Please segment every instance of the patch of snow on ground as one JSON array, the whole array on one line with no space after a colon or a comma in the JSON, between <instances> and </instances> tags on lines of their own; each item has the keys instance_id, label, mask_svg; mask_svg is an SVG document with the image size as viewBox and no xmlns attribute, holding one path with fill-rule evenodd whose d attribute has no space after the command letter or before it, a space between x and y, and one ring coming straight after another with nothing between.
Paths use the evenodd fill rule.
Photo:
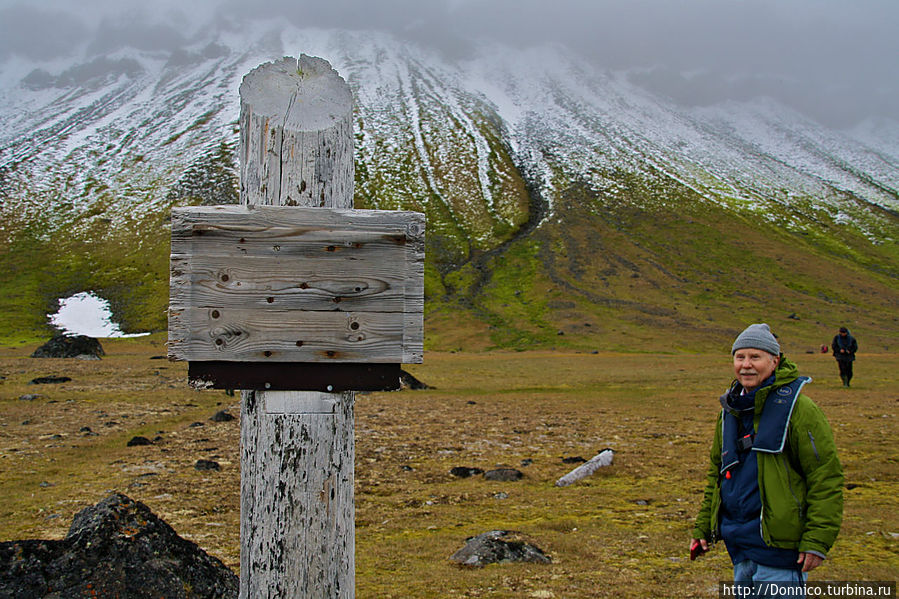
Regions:
<instances>
[{"instance_id":1,"label":"patch of snow on ground","mask_svg":"<svg viewBox=\"0 0 899 599\"><path fill-rule=\"evenodd\" d=\"M60 307L57 313L48 316L52 325L61 330L67 335L84 335L97 338L126 337L136 337L148 335L150 333L124 334L117 323L112 322L112 316L109 302L89 292L81 292L70 297L58 300Z\"/></svg>"}]
</instances>

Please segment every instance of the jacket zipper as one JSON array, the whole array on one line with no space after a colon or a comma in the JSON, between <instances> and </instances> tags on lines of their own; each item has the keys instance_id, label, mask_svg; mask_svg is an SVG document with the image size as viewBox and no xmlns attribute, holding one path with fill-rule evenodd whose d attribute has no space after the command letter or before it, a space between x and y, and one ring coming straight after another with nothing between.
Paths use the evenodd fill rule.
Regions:
<instances>
[{"instance_id":1,"label":"jacket zipper","mask_svg":"<svg viewBox=\"0 0 899 599\"><path fill-rule=\"evenodd\" d=\"M814 438L811 432L812 431L807 431L810 441L816 458L820 463L820 456L817 449Z\"/></svg>"}]
</instances>

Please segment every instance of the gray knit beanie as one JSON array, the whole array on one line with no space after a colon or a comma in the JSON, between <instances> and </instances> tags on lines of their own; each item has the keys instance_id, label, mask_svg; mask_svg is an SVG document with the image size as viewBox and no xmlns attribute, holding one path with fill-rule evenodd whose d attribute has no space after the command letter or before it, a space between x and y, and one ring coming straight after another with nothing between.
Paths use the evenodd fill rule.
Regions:
<instances>
[{"instance_id":1,"label":"gray knit beanie","mask_svg":"<svg viewBox=\"0 0 899 599\"><path fill-rule=\"evenodd\" d=\"M732 347L732 356L737 350L749 348L760 349L776 356L780 356L780 345L767 324L753 324L747 327L736 339Z\"/></svg>"}]
</instances>

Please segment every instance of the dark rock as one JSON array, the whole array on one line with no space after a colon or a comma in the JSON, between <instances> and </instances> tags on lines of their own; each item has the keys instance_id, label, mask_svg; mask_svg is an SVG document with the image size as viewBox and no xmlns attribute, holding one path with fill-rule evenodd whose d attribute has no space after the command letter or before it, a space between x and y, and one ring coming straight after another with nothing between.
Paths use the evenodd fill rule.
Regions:
<instances>
[{"instance_id":1,"label":"dark rock","mask_svg":"<svg viewBox=\"0 0 899 599\"><path fill-rule=\"evenodd\" d=\"M450 469L450 474L456 477L461 478L467 478L475 475L479 475L485 473L482 469L474 467L464 467L458 466Z\"/></svg>"},{"instance_id":2,"label":"dark rock","mask_svg":"<svg viewBox=\"0 0 899 599\"><path fill-rule=\"evenodd\" d=\"M73 358L81 356L86 356L98 359L105 354L100 343L97 339L82 335L73 336L63 335L57 335L51 339L32 353L31 357L38 358Z\"/></svg>"},{"instance_id":3,"label":"dark rock","mask_svg":"<svg viewBox=\"0 0 899 599\"><path fill-rule=\"evenodd\" d=\"M235 420L235 417L226 410L221 410L212 416L209 420L216 422L226 422Z\"/></svg>"},{"instance_id":4,"label":"dark rock","mask_svg":"<svg viewBox=\"0 0 899 599\"><path fill-rule=\"evenodd\" d=\"M522 472L513 468L500 468L491 470L484 473L484 478L488 480L497 481L502 481L507 482L520 480L524 476Z\"/></svg>"},{"instance_id":5,"label":"dark rock","mask_svg":"<svg viewBox=\"0 0 899 599\"><path fill-rule=\"evenodd\" d=\"M163 360L167 359L167 356L163 355L156 355L158 356L154 356L150 357L150 360Z\"/></svg>"},{"instance_id":6,"label":"dark rock","mask_svg":"<svg viewBox=\"0 0 899 599\"><path fill-rule=\"evenodd\" d=\"M76 514L66 539L12 541L0 543L0 597L45 598L103 597L127 597L133 599L212 599L237 598L240 579L221 562L202 551L197 545L180 537L169 525L152 513L147 506L120 494L114 494L95 505Z\"/></svg>"},{"instance_id":7,"label":"dark rock","mask_svg":"<svg viewBox=\"0 0 899 599\"><path fill-rule=\"evenodd\" d=\"M848 483L844 486L848 490L852 490L859 487L860 485L853 483Z\"/></svg>"},{"instance_id":8,"label":"dark rock","mask_svg":"<svg viewBox=\"0 0 899 599\"><path fill-rule=\"evenodd\" d=\"M520 463L522 467L526 467L532 465L533 463L533 459L529 458L528 458L521 460L521 463Z\"/></svg>"},{"instance_id":9,"label":"dark rock","mask_svg":"<svg viewBox=\"0 0 899 599\"><path fill-rule=\"evenodd\" d=\"M189 428L197 428L205 426L206 425L202 422L194 422L189 425Z\"/></svg>"},{"instance_id":10,"label":"dark rock","mask_svg":"<svg viewBox=\"0 0 899 599\"><path fill-rule=\"evenodd\" d=\"M211 470L218 471L221 469L220 464L214 461L205 459L199 459L195 464L195 469L201 471L209 471Z\"/></svg>"},{"instance_id":11,"label":"dark rock","mask_svg":"<svg viewBox=\"0 0 899 599\"><path fill-rule=\"evenodd\" d=\"M451 560L463 566L480 567L493 563L518 562L551 563L551 558L540 549L526 540L523 536L516 532L494 530L467 539L464 547L451 556Z\"/></svg>"},{"instance_id":12,"label":"dark rock","mask_svg":"<svg viewBox=\"0 0 899 599\"><path fill-rule=\"evenodd\" d=\"M401 388L403 389L420 390L431 389L433 388L424 383L406 371L401 369L400 374L400 380Z\"/></svg>"},{"instance_id":13,"label":"dark rock","mask_svg":"<svg viewBox=\"0 0 899 599\"><path fill-rule=\"evenodd\" d=\"M71 377L63 376L47 376L45 377L38 377L31 380L29 384L58 384L72 381Z\"/></svg>"},{"instance_id":14,"label":"dark rock","mask_svg":"<svg viewBox=\"0 0 899 599\"><path fill-rule=\"evenodd\" d=\"M583 463L587 461L586 459L581 456L575 456L571 457L563 457L562 462L566 464Z\"/></svg>"},{"instance_id":15,"label":"dark rock","mask_svg":"<svg viewBox=\"0 0 899 599\"><path fill-rule=\"evenodd\" d=\"M43 396L36 394L26 394L19 397L19 400L24 401L33 401Z\"/></svg>"},{"instance_id":16,"label":"dark rock","mask_svg":"<svg viewBox=\"0 0 899 599\"><path fill-rule=\"evenodd\" d=\"M136 436L129 440L127 444L128 447L153 445L152 441L145 437L140 436Z\"/></svg>"}]
</instances>

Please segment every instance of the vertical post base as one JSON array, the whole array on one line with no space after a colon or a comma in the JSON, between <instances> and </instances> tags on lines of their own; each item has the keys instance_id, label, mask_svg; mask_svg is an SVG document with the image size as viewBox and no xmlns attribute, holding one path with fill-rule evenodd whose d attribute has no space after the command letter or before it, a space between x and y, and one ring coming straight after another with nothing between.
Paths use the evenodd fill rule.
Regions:
<instances>
[{"instance_id":1,"label":"vertical post base","mask_svg":"<svg viewBox=\"0 0 899 599\"><path fill-rule=\"evenodd\" d=\"M354 478L354 393L243 391L241 405L241 559L240 599L327 598L354 598L354 559L355 543L353 486Z\"/></svg>"}]
</instances>

